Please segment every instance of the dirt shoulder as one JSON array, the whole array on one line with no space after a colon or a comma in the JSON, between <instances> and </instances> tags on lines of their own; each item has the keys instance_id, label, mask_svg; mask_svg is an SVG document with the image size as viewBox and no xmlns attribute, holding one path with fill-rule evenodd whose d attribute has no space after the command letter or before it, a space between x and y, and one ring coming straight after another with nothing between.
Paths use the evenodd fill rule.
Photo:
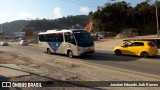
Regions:
<instances>
[{"instance_id":1,"label":"dirt shoulder","mask_svg":"<svg viewBox=\"0 0 160 90\"><path fill-rule=\"evenodd\" d=\"M96 50L105 51L112 51L112 49L116 46L124 44L123 43L123 39L119 39L109 38L110 39L107 38L105 39L103 39L99 41L95 41L95 46Z\"/></svg>"}]
</instances>

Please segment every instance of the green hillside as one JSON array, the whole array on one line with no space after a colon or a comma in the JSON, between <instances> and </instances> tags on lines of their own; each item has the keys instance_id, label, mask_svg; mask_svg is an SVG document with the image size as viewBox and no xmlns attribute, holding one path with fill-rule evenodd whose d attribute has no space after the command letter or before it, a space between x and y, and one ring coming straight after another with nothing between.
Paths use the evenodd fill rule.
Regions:
<instances>
[{"instance_id":1,"label":"green hillside","mask_svg":"<svg viewBox=\"0 0 160 90\"><path fill-rule=\"evenodd\" d=\"M151 3L150 1L152 0L147 0L143 2L142 2L134 7L132 7L130 3L126 3L125 1L112 3L106 3L104 6L98 7L97 11L93 12L90 12L89 16L93 23L93 31L110 31L119 33L120 32L124 29L129 28L136 28L140 34L155 34L157 33L156 24L156 14L155 3ZM158 6L158 10L159 20L160 18L160 0L159 2L157 2ZM160 19L159 22L160 24Z\"/></svg>"},{"instance_id":2,"label":"green hillside","mask_svg":"<svg viewBox=\"0 0 160 90\"><path fill-rule=\"evenodd\" d=\"M0 25L0 30L2 26L2 33L5 35L11 35L15 32L20 31L22 27L23 28L27 23L27 21L23 20L16 20L18 21L9 22L1 24Z\"/></svg>"},{"instance_id":3,"label":"green hillside","mask_svg":"<svg viewBox=\"0 0 160 90\"><path fill-rule=\"evenodd\" d=\"M13 35L13 33L19 31L23 31L27 33L28 34L33 33L34 31L38 32L40 31L44 31L52 29L63 29L78 28L84 28L89 21L89 17L84 15L78 15L76 16L70 16L57 19L54 20L50 19L52 20L48 19L39 19L27 21L23 20L14 21L12 22L4 23L1 25L0 26L2 26L3 30L3 34L6 35Z\"/></svg>"}]
</instances>

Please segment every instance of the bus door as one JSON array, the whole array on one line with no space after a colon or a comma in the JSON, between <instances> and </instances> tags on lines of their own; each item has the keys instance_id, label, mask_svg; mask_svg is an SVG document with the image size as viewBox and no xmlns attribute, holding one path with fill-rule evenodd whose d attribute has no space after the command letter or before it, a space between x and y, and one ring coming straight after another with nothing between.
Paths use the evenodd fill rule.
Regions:
<instances>
[{"instance_id":1,"label":"bus door","mask_svg":"<svg viewBox=\"0 0 160 90\"><path fill-rule=\"evenodd\" d=\"M76 42L74 38L72 33L70 32L65 32L64 34L65 42L64 46L65 44L64 49L66 54L67 52L67 50L72 50L72 51L74 54L77 48L76 47Z\"/></svg>"}]
</instances>

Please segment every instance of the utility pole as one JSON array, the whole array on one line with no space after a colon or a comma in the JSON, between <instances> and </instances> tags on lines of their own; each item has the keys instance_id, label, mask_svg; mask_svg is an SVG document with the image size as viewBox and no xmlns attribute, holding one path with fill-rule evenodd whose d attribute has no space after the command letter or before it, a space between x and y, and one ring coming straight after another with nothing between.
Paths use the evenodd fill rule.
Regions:
<instances>
[{"instance_id":1,"label":"utility pole","mask_svg":"<svg viewBox=\"0 0 160 90\"><path fill-rule=\"evenodd\" d=\"M159 30L159 26L158 13L158 8L157 3L158 5L158 0L155 0L156 13L156 17L157 27L157 38L158 38L160 33Z\"/></svg>"},{"instance_id":2,"label":"utility pole","mask_svg":"<svg viewBox=\"0 0 160 90\"><path fill-rule=\"evenodd\" d=\"M1 33L0 31L1 35L3 33L2 30L2 23L1 26Z\"/></svg>"}]
</instances>

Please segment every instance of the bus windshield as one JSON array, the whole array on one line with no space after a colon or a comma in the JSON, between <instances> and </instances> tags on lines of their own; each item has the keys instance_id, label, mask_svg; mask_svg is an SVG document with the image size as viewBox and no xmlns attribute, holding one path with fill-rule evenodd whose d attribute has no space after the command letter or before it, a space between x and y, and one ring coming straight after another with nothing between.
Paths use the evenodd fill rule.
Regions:
<instances>
[{"instance_id":1,"label":"bus windshield","mask_svg":"<svg viewBox=\"0 0 160 90\"><path fill-rule=\"evenodd\" d=\"M73 31L73 33L77 42L78 46L86 47L91 46L94 44L92 38L88 32L86 31L81 31L83 30L79 31Z\"/></svg>"}]
</instances>

